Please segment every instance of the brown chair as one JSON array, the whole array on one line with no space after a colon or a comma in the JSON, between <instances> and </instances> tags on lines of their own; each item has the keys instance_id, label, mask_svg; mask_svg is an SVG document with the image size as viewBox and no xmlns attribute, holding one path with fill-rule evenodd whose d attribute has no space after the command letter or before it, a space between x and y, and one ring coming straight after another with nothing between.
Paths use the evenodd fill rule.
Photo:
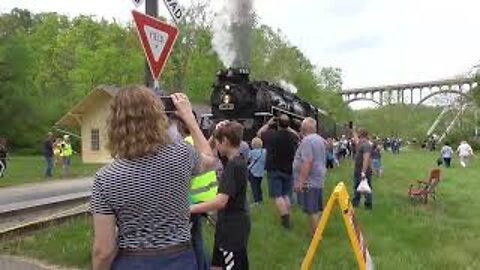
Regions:
<instances>
[{"instance_id":1,"label":"brown chair","mask_svg":"<svg viewBox=\"0 0 480 270\"><path fill-rule=\"evenodd\" d=\"M441 172L440 169L432 169L430 174L430 178L426 181L421 180L417 180L417 188L414 188L414 184L411 185L408 191L408 196L413 200L422 200L425 205L428 201L429 196L434 200L436 200L436 188L441 179L440 176Z\"/></svg>"}]
</instances>

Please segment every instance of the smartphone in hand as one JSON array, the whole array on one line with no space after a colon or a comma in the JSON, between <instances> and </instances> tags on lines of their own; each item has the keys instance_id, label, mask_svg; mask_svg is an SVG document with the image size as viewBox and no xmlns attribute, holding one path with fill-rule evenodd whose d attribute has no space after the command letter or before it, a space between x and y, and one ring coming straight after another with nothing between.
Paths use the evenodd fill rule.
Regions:
<instances>
[{"instance_id":1,"label":"smartphone in hand","mask_svg":"<svg viewBox=\"0 0 480 270\"><path fill-rule=\"evenodd\" d=\"M171 97L169 96L162 96L161 99L164 106L164 108L165 112L169 113L177 111L176 110L176 108Z\"/></svg>"}]
</instances>

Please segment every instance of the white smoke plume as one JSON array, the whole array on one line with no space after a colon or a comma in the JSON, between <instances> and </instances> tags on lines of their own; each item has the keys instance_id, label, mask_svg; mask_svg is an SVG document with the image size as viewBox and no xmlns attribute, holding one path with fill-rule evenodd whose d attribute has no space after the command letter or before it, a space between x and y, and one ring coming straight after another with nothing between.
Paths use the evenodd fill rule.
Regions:
<instances>
[{"instance_id":1,"label":"white smoke plume","mask_svg":"<svg viewBox=\"0 0 480 270\"><path fill-rule=\"evenodd\" d=\"M280 87L289 92L293 94L297 94L298 90L296 86L291 83L288 82L284 80L281 80L278 82Z\"/></svg>"},{"instance_id":2,"label":"white smoke plume","mask_svg":"<svg viewBox=\"0 0 480 270\"><path fill-rule=\"evenodd\" d=\"M216 13L212 26L213 34L212 44L213 48L217 53L219 57L226 67L232 67L237 68L250 66L251 42L251 38L252 30L255 24L255 16L253 6L253 0L218 0L222 2L222 7L220 11Z\"/></svg>"}]
</instances>

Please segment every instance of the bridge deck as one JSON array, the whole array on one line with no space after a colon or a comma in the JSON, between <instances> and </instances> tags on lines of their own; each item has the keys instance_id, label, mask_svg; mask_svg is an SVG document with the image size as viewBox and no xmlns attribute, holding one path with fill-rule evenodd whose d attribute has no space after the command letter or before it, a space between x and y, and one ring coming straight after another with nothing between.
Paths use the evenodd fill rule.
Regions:
<instances>
[{"instance_id":1,"label":"bridge deck","mask_svg":"<svg viewBox=\"0 0 480 270\"><path fill-rule=\"evenodd\" d=\"M470 84L475 82L475 78L458 78L456 79L452 79L431 81L411 83L399 84L380 86L367 87L357 88L345 89L340 92L342 94L348 94L361 93L372 92L393 90L410 89L414 89L428 87L439 87L447 85Z\"/></svg>"}]
</instances>

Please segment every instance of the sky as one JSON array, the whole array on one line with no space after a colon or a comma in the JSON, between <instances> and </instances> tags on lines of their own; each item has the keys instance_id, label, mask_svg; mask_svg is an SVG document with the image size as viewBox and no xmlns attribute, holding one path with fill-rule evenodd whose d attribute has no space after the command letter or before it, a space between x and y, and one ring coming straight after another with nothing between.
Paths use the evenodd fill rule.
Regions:
<instances>
[{"instance_id":1,"label":"sky","mask_svg":"<svg viewBox=\"0 0 480 270\"><path fill-rule=\"evenodd\" d=\"M434 80L454 77L468 72L476 64L480 63L480 21L477 16L480 9L480 1L476 0L306 0L299 1L283 0L254 0L256 11L262 23L281 30L293 45L298 46L317 67L333 66L342 68L344 88L349 88ZM73 16L80 14L89 14L110 19L114 18L120 21L127 21L131 19L131 11L134 7L132 0L0 0L0 12L6 12L15 7L26 8L35 12L52 11ZM166 9L160 0L160 12L166 16ZM213 6L219 6L222 0L211 0ZM188 4L191 0L177 0L183 4Z\"/></svg>"}]
</instances>

